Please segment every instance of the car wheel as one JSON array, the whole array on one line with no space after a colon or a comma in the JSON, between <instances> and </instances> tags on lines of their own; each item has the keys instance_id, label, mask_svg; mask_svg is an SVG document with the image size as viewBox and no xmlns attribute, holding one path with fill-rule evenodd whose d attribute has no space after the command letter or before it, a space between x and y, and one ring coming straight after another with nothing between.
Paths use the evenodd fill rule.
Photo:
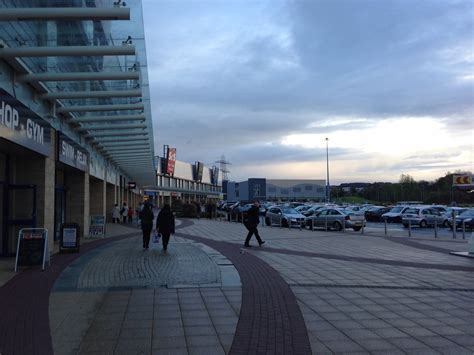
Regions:
<instances>
[{"instance_id":1,"label":"car wheel","mask_svg":"<svg viewBox=\"0 0 474 355\"><path fill-rule=\"evenodd\" d=\"M310 229L312 229L313 221L312 220L308 220L307 223L307 227Z\"/></svg>"},{"instance_id":2,"label":"car wheel","mask_svg":"<svg viewBox=\"0 0 474 355\"><path fill-rule=\"evenodd\" d=\"M447 220L445 220L442 224L443 227L447 228L449 225Z\"/></svg>"},{"instance_id":3,"label":"car wheel","mask_svg":"<svg viewBox=\"0 0 474 355\"><path fill-rule=\"evenodd\" d=\"M286 227L288 227L288 223L286 219L283 219L282 222L282 227L288 228Z\"/></svg>"},{"instance_id":4,"label":"car wheel","mask_svg":"<svg viewBox=\"0 0 474 355\"><path fill-rule=\"evenodd\" d=\"M358 227L353 227L353 230L355 231L359 231L363 228L360 226L356 226Z\"/></svg>"},{"instance_id":5,"label":"car wheel","mask_svg":"<svg viewBox=\"0 0 474 355\"><path fill-rule=\"evenodd\" d=\"M342 229L342 224L340 222L336 221L333 224L333 229L337 231L341 231Z\"/></svg>"},{"instance_id":6,"label":"car wheel","mask_svg":"<svg viewBox=\"0 0 474 355\"><path fill-rule=\"evenodd\" d=\"M421 220L419 224L420 228L426 228L427 226L427 222L425 220Z\"/></svg>"},{"instance_id":7,"label":"car wheel","mask_svg":"<svg viewBox=\"0 0 474 355\"><path fill-rule=\"evenodd\" d=\"M408 228L409 225L405 223L402 225L406 228Z\"/></svg>"},{"instance_id":8,"label":"car wheel","mask_svg":"<svg viewBox=\"0 0 474 355\"><path fill-rule=\"evenodd\" d=\"M265 224L268 226L272 225L271 224L271 222L269 218L267 216L265 219Z\"/></svg>"}]
</instances>

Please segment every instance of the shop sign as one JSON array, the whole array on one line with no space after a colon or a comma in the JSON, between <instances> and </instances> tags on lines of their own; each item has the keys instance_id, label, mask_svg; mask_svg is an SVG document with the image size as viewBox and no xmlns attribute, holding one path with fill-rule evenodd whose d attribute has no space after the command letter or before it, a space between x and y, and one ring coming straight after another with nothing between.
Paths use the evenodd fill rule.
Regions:
<instances>
[{"instance_id":1,"label":"shop sign","mask_svg":"<svg viewBox=\"0 0 474 355\"><path fill-rule=\"evenodd\" d=\"M44 228L24 228L19 231L16 254L15 267L14 269L16 273L18 266L23 266L42 265L42 269L44 270L45 262L49 262L48 239L48 231Z\"/></svg>"},{"instance_id":2,"label":"shop sign","mask_svg":"<svg viewBox=\"0 0 474 355\"><path fill-rule=\"evenodd\" d=\"M129 190L137 189L136 188L136 182L128 182L128 183L127 185Z\"/></svg>"},{"instance_id":3,"label":"shop sign","mask_svg":"<svg viewBox=\"0 0 474 355\"><path fill-rule=\"evenodd\" d=\"M4 138L8 140L46 156L52 157L53 153L53 149L51 137L52 133L52 129L48 123L30 109L10 95L5 90L0 89L0 137Z\"/></svg>"},{"instance_id":4,"label":"shop sign","mask_svg":"<svg viewBox=\"0 0 474 355\"><path fill-rule=\"evenodd\" d=\"M105 227L106 225L105 220L105 216L101 215L91 215L90 218L89 237L95 237L104 238L105 236Z\"/></svg>"},{"instance_id":5,"label":"shop sign","mask_svg":"<svg viewBox=\"0 0 474 355\"><path fill-rule=\"evenodd\" d=\"M174 175L176 159L176 148L168 148L167 155L167 159L166 174L172 176Z\"/></svg>"},{"instance_id":6,"label":"shop sign","mask_svg":"<svg viewBox=\"0 0 474 355\"><path fill-rule=\"evenodd\" d=\"M153 191L145 190L144 193L145 195L150 196L155 196L157 195L157 191Z\"/></svg>"},{"instance_id":7,"label":"shop sign","mask_svg":"<svg viewBox=\"0 0 474 355\"><path fill-rule=\"evenodd\" d=\"M101 161L96 158L90 157L89 162L89 173L90 175L100 179L104 179L105 181L105 175L104 177L105 170L103 166Z\"/></svg>"},{"instance_id":8,"label":"shop sign","mask_svg":"<svg viewBox=\"0 0 474 355\"><path fill-rule=\"evenodd\" d=\"M81 170L88 172L89 166L89 156L88 152L72 140L60 132L58 135L58 160L61 162Z\"/></svg>"}]
</instances>

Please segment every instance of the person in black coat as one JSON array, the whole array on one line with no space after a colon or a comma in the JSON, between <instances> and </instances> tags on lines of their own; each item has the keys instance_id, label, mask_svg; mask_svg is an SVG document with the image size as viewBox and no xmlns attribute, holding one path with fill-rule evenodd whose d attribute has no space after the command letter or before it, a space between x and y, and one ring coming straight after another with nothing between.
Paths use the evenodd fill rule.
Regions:
<instances>
[{"instance_id":1,"label":"person in black coat","mask_svg":"<svg viewBox=\"0 0 474 355\"><path fill-rule=\"evenodd\" d=\"M174 216L169 205L167 204L163 206L163 207L158 216L156 224L156 228L159 233L161 233L162 237L163 247L163 251L166 252L168 244L170 237L170 235L175 233L175 221Z\"/></svg>"},{"instance_id":2,"label":"person in black coat","mask_svg":"<svg viewBox=\"0 0 474 355\"><path fill-rule=\"evenodd\" d=\"M246 247L250 247L249 241L254 233L259 245L266 243L260 238L257 227L260 221L259 214L259 202L255 200L253 205L247 212L247 214L244 219L244 224L248 231L248 234L245 241L244 246Z\"/></svg>"},{"instance_id":3,"label":"person in black coat","mask_svg":"<svg viewBox=\"0 0 474 355\"><path fill-rule=\"evenodd\" d=\"M143 236L143 247L146 251L149 248L150 236L152 229L153 229L154 215L150 205L146 202L143 207L142 211L139 212L139 217L141 221L141 225Z\"/></svg>"}]
</instances>

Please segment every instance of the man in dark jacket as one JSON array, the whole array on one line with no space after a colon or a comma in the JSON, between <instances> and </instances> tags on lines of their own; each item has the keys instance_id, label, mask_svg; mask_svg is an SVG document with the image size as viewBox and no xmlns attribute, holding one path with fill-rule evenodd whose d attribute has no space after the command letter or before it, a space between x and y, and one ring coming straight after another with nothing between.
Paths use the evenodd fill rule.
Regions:
<instances>
[{"instance_id":1,"label":"man in dark jacket","mask_svg":"<svg viewBox=\"0 0 474 355\"><path fill-rule=\"evenodd\" d=\"M153 212L150 205L146 202L143 207L142 211L139 212L139 217L141 221L141 225L143 236L143 247L146 251L149 247L150 235L153 228L154 216Z\"/></svg>"},{"instance_id":2,"label":"man in dark jacket","mask_svg":"<svg viewBox=\"0 0 474 355\"><path fill-rule=\"evenodd\" d=\"M175 233L175 223L174 216L169 205L167 204L163 206L163 207L158 216L156 224L156 228L162 236L163 250L166 254L168 244L170 237L170 235Z\"/></svg>"},{"instance_id":3,"label":"man in dark jacket","mask_svg":"<svg viewBox=\"0 0 474 355\"><path fill-rule=\"evenodd\" d=\"M249 241L254 233L259 245L266 243L260 238L257 227L259 223L259 206L260 206L258 201L254 201L253 206L247 211L247 215L244 219L244 224L248 231L249 231L244 244L245 247L250 247Z\"/></svg>"}]
</instances>

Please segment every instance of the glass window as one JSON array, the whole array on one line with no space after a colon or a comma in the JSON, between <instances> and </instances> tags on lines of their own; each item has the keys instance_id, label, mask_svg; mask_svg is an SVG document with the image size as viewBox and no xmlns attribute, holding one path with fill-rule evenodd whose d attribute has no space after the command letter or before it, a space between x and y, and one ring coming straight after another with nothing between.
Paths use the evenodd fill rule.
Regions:
<instances>
[{"instance_id":1,"label":"glass window","mask_svg":"<svg viewBox=\"0 0 474 355\"><path fill-rule=\"evenodd\" d=\"M324 192L324 189L322 187L318 187L317 190L318 193L320 193Z\"/></svg>"},{"instance_id":2,"label":"glass window","mask_svg":"<svg viewBox=\"0 0 474 355\"><path fill-rule=\"evenodd\" d=\"M269 187L268 189L269 193L276 193L276 188L274 187Z\"/></svg>"},{"instance_id":3,"label":"glass window","mask_svg":"<svg viewBox=\"0 0 474 355\"><path fill-rule=\"evenodd\" d=\"M305 191L312 191L313 190L313 186L311 185L306 185L305 187Z\"/></svg>"},{"instance_id":4,"label":"glass window","mask_svg":"<svg viewBox=\"0 0 474 355\"><path fill-rule=\"evenodd\" d=\"M288 189L281 189L281 194L286 195L290 194L289 193Z\"/></svg>"},{"instance_id":5,"label":"glass window","mask_svg":"<svg viewBox=\"0 0 474 355\"><path fill-rule=\"evenodd\" d=\"M299 187L294 187L293 190L293 192L297 193L301 192L301 188Z\"/></svg>"}]
</instances>

